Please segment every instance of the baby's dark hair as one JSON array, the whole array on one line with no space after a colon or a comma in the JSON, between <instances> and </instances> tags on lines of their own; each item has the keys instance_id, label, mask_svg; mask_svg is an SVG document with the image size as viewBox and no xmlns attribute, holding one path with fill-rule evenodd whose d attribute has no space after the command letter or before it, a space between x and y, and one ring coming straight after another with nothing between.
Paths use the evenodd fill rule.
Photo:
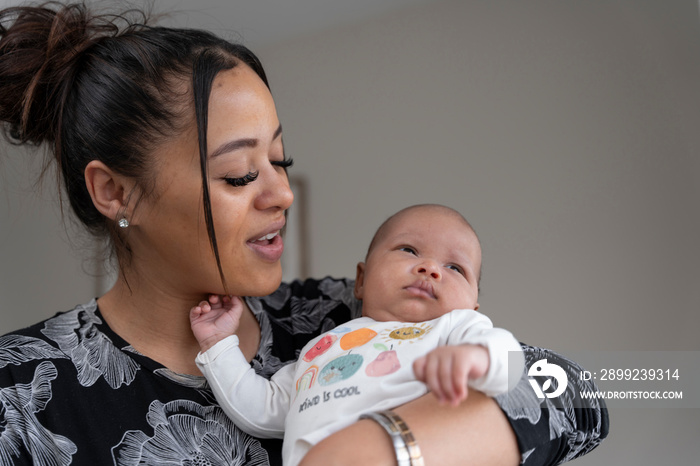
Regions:
<instances>
[{"instance_id":1,"label":"baby's dark hair","mask_svg":"<svg viewBox=\"0 0 700 466\"><path fill-rule=\"evenodd\" d=\"M476 232L473 227L460 212L450 207L439 204L417 204L402 209L390 216L377 228L368 248L365 260L372 251L376 244L380 241L390 225L399 217L408 212L419 209L434 209L441 210L446 213L453 215L462 221L465 225L474 235L480 244L480 241ZM480 288L481 272L481 266L477 272L477 277L479 286Z\"/></svg>"},{"instance_id":2,"label":"baby's dark hair","mask_svg":"<svg viewBox=\"0 0 700 466\"><path fill-rule=\"evenodd\" d=\"M15 144L46 145L55 158L66 196L74 213L90 232L97 236L109 238L120 264L132 257L127 238L116 226L117 219L105 218L94 206L85 184L84 171L90 161L99 160L117 173L134 179L142 196L155 196L155 167L150 152L161 142L176 135L195 122L197 126L203 194L203 205L209 238L225 286L213 224L207 179L206 137L208 105L212 82L219 71L233 68L240 63L250 66L267 85L265 73L258 58L244 46L231 43L206 31L157 27L150 25L151 15L134 9L118 15L93 14L85 3L66 4L49 2L39 6L6 8L0 12L0 116L6 136ZM132 207L136 209L139 199L132 199Z\"/></svg>"}]
</instances>

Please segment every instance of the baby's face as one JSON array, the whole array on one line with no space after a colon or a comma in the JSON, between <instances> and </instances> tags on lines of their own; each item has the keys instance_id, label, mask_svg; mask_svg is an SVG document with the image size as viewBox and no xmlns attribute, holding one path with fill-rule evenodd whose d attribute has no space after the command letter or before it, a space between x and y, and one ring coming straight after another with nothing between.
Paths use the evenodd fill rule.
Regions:
<instances>
[{"instance_id":1,"label":"baby's face","mask_svg":"<svg viewBox=\"0 0 700 466\"><path fill-rule=\"evenodd\" d=\"M478 277L481 265L481 249L476 234L456 214L440 209L424 207L407 211L391 221L370 252L365 263L358 264L358 274L356 284L356 296L363 300L363 315L382 321L393 320L416 322L434 319L455 309L478 309Z\"/></svg>"}]
</instances>

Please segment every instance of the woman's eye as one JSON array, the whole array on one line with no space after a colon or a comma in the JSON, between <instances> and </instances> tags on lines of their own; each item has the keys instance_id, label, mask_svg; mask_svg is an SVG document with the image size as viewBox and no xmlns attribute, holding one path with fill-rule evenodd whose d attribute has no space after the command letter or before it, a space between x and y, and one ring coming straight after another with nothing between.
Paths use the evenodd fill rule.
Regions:
<instances>
[{"instance_id":1,"label":"woman's eye","mask_svg":"<svg viewBox=\"0 0 700 466\"><path fill-rule=\"evenodd\" d=\"M230 185L236 187L241 187L245 186L254 181L258 178L259 172L250 172L244 176L239 178L233 177L224 177L224 180Z\"/></svg>"},{"instance_id":2,"label":"woman's eye","mask_svg":"<svg viewBox=\"0 0 700 466\"><path fill-rule=\"evenodd\" d=\"M271 161L272 166L282 167L285 171L293 165L294 161L292 158L286 158L280 161Z\"/></svg>"},{"instance_id":3,"label":"woman's eye","mask_svg":"<svg viewBox=\"0 0 700 466\"><path fill-rule=\"evenodd\" d=\"M398 250L405 252L415 255L417 255L417 253L415 249L411 247L405 246L403 247L402 247Z\"/></svg>"}]
</instances>

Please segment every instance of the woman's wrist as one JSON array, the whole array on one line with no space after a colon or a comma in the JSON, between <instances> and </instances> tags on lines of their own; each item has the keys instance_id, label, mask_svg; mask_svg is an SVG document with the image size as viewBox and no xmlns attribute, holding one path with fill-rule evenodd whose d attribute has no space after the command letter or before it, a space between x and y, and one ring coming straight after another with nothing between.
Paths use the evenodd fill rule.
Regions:
<instances>
[{"instance_id":1,"label":"woman's wrist","mask_svg":"<svg viewBox=\"0 0 700 466\"><path fill-rule=\"evenodd\" d=\"M385 410L362 415L359 419L369 419L374 421L382 427L386 431L390 438L394 447L397 462L398 466L424 466L424 463L420 448L417 443L410 429L401 417L391 410Z\"/></svg>"}]
</instances>

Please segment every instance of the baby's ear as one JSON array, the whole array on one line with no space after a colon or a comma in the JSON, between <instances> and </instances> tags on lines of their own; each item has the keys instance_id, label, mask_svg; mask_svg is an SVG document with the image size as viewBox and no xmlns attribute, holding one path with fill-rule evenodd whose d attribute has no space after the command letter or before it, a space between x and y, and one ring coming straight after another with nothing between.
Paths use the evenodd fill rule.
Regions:
<instances>
[{"instance_id":1,"label":"baby's ear","mask_svg":"<svg viewBox=\"0 0 700 466\"><path fill-rule=\"evenodd\" d=\"M358 262L356 270L356 276L354 290L354 295L356 299L362 300L364 293L364 276L365 262Z\"/></svg>"},{"instance_id":2,"label":"baby's ear","mask_svg":"<svg viewBox=\"0 0 700 466\"><path fill-rule=\"evenodd\" d=\"M474 307L473 310L476 310L474 311L478 310L480 306L478 302L477 302Z\"/></svg>"}]
</instances>

